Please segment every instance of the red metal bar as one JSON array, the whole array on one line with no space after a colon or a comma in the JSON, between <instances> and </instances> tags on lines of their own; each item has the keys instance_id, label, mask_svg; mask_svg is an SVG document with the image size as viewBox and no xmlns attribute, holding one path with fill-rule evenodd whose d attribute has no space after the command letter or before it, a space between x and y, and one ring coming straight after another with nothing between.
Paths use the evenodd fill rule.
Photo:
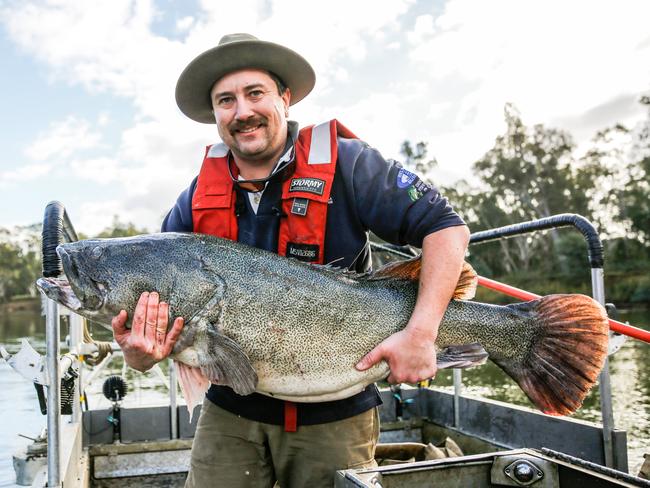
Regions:
<instances>
[{"instance_id":1,"label":"red metal bar","mask_svg":"<svg viewBox=\"0 0 650 488\"><path fill-rule=\"evenodd\" d=\"M522 300L534 300L542 297L541 296L512 286L479 276L478 281L479 285ZM645 342L650 344L650 332L609 318L609 326L611 330Z\"/></svg>"}]
</instances>

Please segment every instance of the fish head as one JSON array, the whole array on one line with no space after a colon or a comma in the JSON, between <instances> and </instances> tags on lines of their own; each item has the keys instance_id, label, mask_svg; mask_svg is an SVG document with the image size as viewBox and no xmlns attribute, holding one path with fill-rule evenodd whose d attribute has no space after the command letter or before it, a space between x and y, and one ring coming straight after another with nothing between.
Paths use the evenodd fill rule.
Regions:
<instances>
[{"instance_id":1,"label":"fish head","mask_svg":"<svg viewBox=\"0 0 650 488\"><path fill-rule=\"evenodd\" d=\"M214 296L221 283L213 269L205 266L195 246L187 245L183 234L169 234L145 235L125 238L91 239L62 244L57 247L56 251L61 261L65 278L40 278L36 284L48 297L81 315L109 327L113 317L124 309L131 316L142 293L155 291L159 293L161 301L166 301L170 307L170 315L190 317L196 313L198 307Z\"/></svg>"},{"instance_id":2,"label":"fish head","mask_svg":"<svg viewBox=\"0 0 650 488\"><path fill-rule=\"evenodd\" d=\"M57 278L42 278L37 281L37 286L50 299L81 315L106 325L110 324L112 317L118 314L121 309L132 309L142 291L150 291L156 288L154 276L142 273L147 245L144 241L119 239L91 239L62 244L57 247L56 251L62 265L65 277ZM132 286L136 282L141 286Z\"/></svg>"}]
</instances>

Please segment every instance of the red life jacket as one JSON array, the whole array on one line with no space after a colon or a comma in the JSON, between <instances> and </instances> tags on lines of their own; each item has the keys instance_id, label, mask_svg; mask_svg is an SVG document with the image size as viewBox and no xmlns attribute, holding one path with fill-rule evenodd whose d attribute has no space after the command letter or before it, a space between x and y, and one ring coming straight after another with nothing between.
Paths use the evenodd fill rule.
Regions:
<instances>
[{"instance_id":1,"label":"red life jacket","mask_svg":"<svg viewBox=\"0 0 650 488\"><path fill-rule=\"evenodd\" d=\"M322 124L301 129L295 145L295 172L282 184L282 210L286 218L281 218L278 243L278 254L297 258L304 261L322 264L324 260L324 246L327 212L337 161L337 135L347 138L357 138L335 119ZM193 231L230 239L237 240L237 218L235 214L235 190L228 166L228 148L223 144L208 146L198 178L192 202Z\"/></svg>"}]
</instances>

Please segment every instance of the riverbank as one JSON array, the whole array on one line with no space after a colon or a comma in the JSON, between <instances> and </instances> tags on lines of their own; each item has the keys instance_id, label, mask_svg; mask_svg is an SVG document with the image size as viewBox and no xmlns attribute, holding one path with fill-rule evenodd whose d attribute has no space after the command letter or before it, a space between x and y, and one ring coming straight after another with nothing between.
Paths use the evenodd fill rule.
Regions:
<instances>
[{"instance_id":1,"label":"riverbank","mask_svg":"<svg viewBox=\"0 0 650 488\"><path fill-rule=\"evenodd\" d=\"M0 314L12 313L25 311L32 312L38 312L41 308L41 300L39 296L34 297L20 297L9 300L9 301L0 303Z\"/></svg>"}]
</instances>

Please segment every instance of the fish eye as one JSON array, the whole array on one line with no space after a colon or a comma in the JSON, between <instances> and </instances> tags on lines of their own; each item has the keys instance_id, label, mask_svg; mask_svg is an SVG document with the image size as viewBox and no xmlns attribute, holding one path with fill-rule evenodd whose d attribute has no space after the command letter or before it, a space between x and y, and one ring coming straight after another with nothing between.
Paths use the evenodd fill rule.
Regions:
<instances>
[{"instance_id":1,"label":"fish eye","mask_svg":"<svg viewBox=\"0 0 650 488\"><path fill-rule=\"evenodd\" d=\"M100 258L103 253L103 251L101 247L98 246L92 249L91 256L96 259Z\"/></svg>"}]
</instances>

